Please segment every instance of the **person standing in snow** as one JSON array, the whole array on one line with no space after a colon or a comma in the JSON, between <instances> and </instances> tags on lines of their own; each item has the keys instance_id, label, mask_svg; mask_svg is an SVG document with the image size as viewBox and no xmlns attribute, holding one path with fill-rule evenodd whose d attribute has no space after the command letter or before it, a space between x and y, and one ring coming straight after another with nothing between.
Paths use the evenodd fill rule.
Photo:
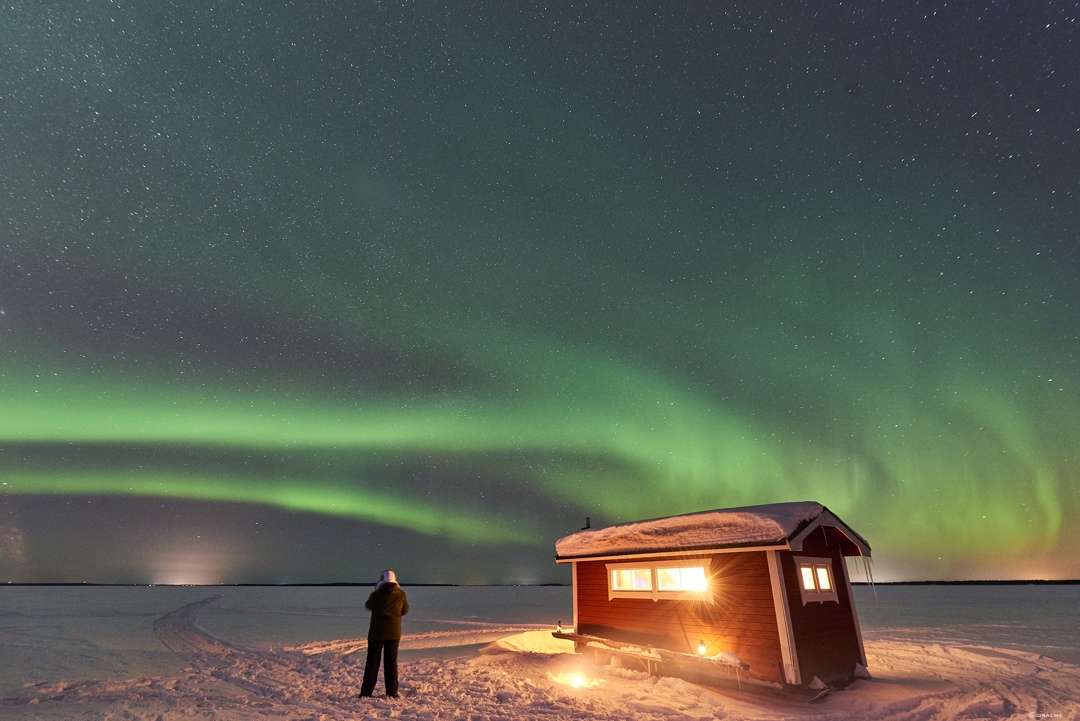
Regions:
<instances>
[{"instance_id":1,"label":"person standing in snow","mask_svg":"<svg viewBox=\"0 0 1080 721\"><path fill-rule=\"evenodd\" d=\"M370 595L365 605L372 613L369 629L366 661L360 696L372 696L378 677L381 655L384 660L384 683L386 695L393 698L398 697L397 655L401 632L402 616L408 613L409 607L406 595L397 582L396 574L390 569L384 571L375 589Z\"/></svg>"}]
</instances>

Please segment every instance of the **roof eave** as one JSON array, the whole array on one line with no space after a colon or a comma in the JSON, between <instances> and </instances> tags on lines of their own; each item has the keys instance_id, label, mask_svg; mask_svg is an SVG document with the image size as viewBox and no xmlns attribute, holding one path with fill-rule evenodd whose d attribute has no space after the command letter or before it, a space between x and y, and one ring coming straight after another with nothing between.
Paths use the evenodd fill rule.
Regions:
<instances>
[{"instance_id":1,"label":"roof eave","mask_svg":"<svg viewBox=\"0 0 1080 721\"><path fill-rule=\"evenodd\" d=\"M578 561L594 561L624 558L646 558L677 555L682 556L693 556L735 552L779 550L792 550L789 542L785 539L778 539L773 541L694 547L675 547L663 549L633 550L603 553L555 556L556 563L568 563Z\"/></svg>"},{"instance_id":2,"label":"roof eave","mask_svg":"<svg viewBox=\"0 0 1080 721\"><path fill-rule=\"evenodd\" d=\"M801 551L804 539L820 526L830 526L839 530L859 551L862 556L871 557L871 549L869 543L837 516L827 508L823 506L822 513L799 526L788 539L788 543L793 550Z\"/></svg>"}]
</instances>

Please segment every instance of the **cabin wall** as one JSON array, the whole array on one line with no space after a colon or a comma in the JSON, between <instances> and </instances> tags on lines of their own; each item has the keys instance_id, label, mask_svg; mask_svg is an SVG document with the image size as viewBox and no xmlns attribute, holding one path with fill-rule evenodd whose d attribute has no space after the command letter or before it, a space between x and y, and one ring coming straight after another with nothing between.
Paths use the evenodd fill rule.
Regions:
<instances>
[{"instance_id":1,"label":"cabin wall","mask_svg":"<svg viewBox=\"0 0 1080 721\"><path fill-rule=\"evenodd\" d=\"M856 663L861 662L862 652L846 576L846 568L839 543L834 539L827 539L825 527L820 527L804 540L802 551L797 553L785 552L780 553L781 566L789 604L792 627L802 679L806 683L816 676L826 683L850 679ZM802 603L798 574L794 556L828 557L832 559L833 580L837 591L838 601Z\"/></svg>"},{"instance_id":2,"label":"cabin wall","mask_svg":"<svg viewBox=\"0 0 1080 721\"><path fill-rule=\"evenodd\" d=\"M767 559L764 551L721 553L706 556L714 602L667 599L608 599L607 561L582 561L577 563L576 594L578 632L630 643L650 645L678 652L696 654L699 641L705 640L707 655L714 655L725 650L733 652L750 665L749 674L770 681L782 681L780 645ZM686 560L686 555L646 559L650 561Z\"/></svg>"}]
</instances>

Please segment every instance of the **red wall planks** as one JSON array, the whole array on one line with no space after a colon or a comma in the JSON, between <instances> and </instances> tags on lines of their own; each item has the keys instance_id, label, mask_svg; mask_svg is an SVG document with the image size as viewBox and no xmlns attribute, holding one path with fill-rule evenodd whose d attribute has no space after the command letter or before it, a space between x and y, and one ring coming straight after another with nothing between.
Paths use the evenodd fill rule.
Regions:
<instances>
[{"instance_id":1,"label":"red wall planks","mask_svg":"<svg viewBox=\"0 0 1080 721\"><path fill-rule=\"evenodd\" d=\"M710 655L725 651L733 652L751 666L749 673L760 678L781 681L779 666L781 655L767 561L764 551L738 553L720 553L702 557L708 561L713 602L661 599L608 599L607 561L583 561L577 563L578 631L625 642L647 644L685 653L696 653L699 641L704 640ZM686 560L686 556L653 558L648 561Z\"/></svg>"},{"instance_id":2,"label":"red wall planks","mask_svg":"<svg viewBox=\"0 0 1080 721\"><path fill-rule=\"evenodd\" d=\"M797 554L781 553L781 564L787 589L794 637L803 681L808 682L815 676L826 682L849 678L861 656L851 599L846 581L846 569L838 541L828 537L824 528L820 527L805 539L802 552ZM810 602L804 605L799 590L795 560L796 556L831 557L833 575L838 597L838 602Z\"/></svg>"}]
</instances>

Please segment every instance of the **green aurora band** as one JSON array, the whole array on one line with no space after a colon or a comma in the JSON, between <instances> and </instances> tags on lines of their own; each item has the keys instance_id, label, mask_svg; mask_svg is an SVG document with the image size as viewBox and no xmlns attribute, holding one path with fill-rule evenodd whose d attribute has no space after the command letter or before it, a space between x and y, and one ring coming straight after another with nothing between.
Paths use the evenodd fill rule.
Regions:
<instances>
[{"instance_id":1,"label":"green aurora band","mask_svg":"<svg viewBox=\"0 0 1080 721\"><path fill-rule=\"evenodd\" d=\"M503 509L499 516L411 497L408 489L380 487L376 481L338 478L324 468L326 454L404 459L421 455L451 466L481 463L509 482L539 485L544 492L604 519L628 519L792 498L816 498L865 529L885 552L931 566L944 549L970 563L993 559L1006 562L1051 556L1061 541L1063 466L1055 457L1070 440L1059 432L1060 449L1046 443L1027 405L996 392L980 370L946 381L933 396L896 403L887 391L871 387L857 391L838 381L832 395L859 393L857 413L822 433L798 434L768 418L758 419L678 387L672 380L584 352L478 331L452 334L495 373L519 381L510 398L367 399L362 403L333 402L296 393L241 393L194 377L189 389L106 381L60 369L28 377L6 372L0 436L6 443L129 447L138 445L242 449L259 453L318 457L324 461L302 460L286 474L239 476L225 467L211 475L116 468L51 472L6 468L1 475L6 493L143 495L268 504L299 511L351 517L470 543L551 544L542 526L517 509ZM1059 386L1038 396L1039 416L1069 417ZM527 366L514 367L510 356L529 358Z\"/></svg>"}]
</instances>

